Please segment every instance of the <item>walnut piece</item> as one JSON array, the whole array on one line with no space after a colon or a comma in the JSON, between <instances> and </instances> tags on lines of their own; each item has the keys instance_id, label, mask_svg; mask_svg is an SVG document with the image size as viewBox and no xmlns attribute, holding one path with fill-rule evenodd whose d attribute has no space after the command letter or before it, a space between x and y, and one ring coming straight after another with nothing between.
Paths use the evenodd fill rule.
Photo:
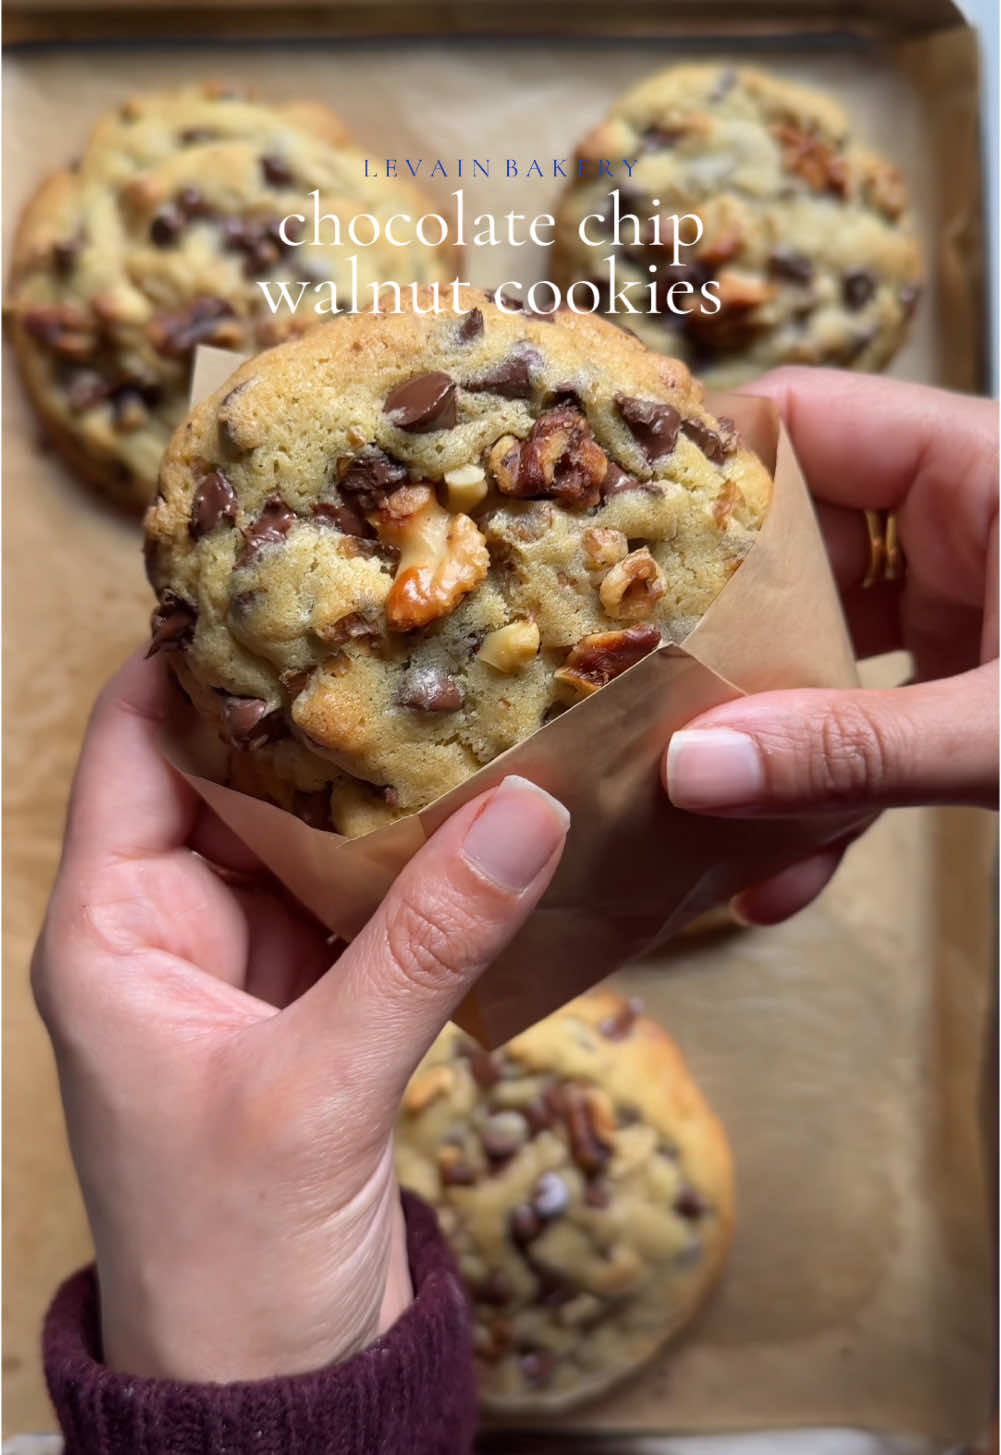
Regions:
<instances>
[{"instance_id":1,"label":"walnut piece","mask_svg":"<svg viewBox=\"0 0 1001 1455\"><path fill-rule=\"evenodd\" d=\"M477 658L498 671L505 673L517 672L537 656L540 644L540 635L538 627L534 621L514 621L488 634L479 648Z\"/></svg>"},{"instance_id":2,"label":"walnut piece","mask_svg":"<svg viewBox=\"0 0 1001 1455\"><path fill-rule=\"evenodd\" d=\"M581 540L587 560L587 570L592 571L604 571L621 561L628 554L628 544L626 536L622 531L607 527L593 527L584 532Z\"/></svg>"},{"instance_id":3,"label":"walnut piece","mask_svg":"<svg viewBox=\"0 0 1001 1455\"><path fill-rule=\"evenodd\" d=\"M826 139L801 129L791 121L780 121L771 128L783 152L783 163L786 169L795 173L814 191L829 192L842 197L847 196L849 183L845 161Z\"/></svg>"},{"instance_id":4,"label":"walnut piece","mask_svg":"<svg viewBox=\"0 0 1001 1455\"><path fill-rule=\"evenodd\" d=\"M400 559L394 581L384 605L390 629L407 632L450 614L460 600L484 579L490 562L486 544L475 524L466 514L452 515L441 506L429 485L404 486L387 498L386 505L372 517L380 541L400 550Z\"/></svg>"},{"instance_id":5,"label":"walnut piece","mask_svg":"<svg viewBox=\"0 0 1001 1455\"><path fill-rule=\"evenodd\" d=\"M481 466L471 463L445 472L444 481L447 492L447 502L449 510L455 513L467 513L481 503L488 493L485 472Z\"/></svg>"},{"instance_id":6,"label":"walnut piece","mask_svg":"<svg viewBox=\"0 0 1001 1455\"><path fill-rule=\"evenodd\" d=\"M586 417L572 405L560 405L541 414L535 422L527 439L519 441L512 436L502 436L488 451L487 462L497 488L503 493L523 498L550 497L571 509L589 509L598 504L602 496L602 487L609 468L609 459L593 437Z\"/></svg>"},{"instance_id":7,"label":"walnut piece","mask_svg":"<svg viewBox=\"0 0 1001 1455\"><path fill-rule=\"evenodd\" d=\"M426 1069L415 1076L408 1085L403 1098L403 1108L409 1113L418 1113L440 1096L448 1094L452 1089L454 1078L453 1071L448 1066L438 1065Z\"/></svg>"},{"instance_id":8,"label":"walnut piece","mask_svg":"<svg viewBox=\"0 0 1001 1455\"><path fill-rule=\"evenodd\" d=\"M605 612L615 620L633 620L648 617L655 605L665 595L666 587L662 573L647 546L632 552L612 567L603 578L599 590L599 596Z\"/></svg>"},{"instance_id":9,"label":"walnut piece","mask_svg":"<svg viewBox=\"0 0 1001 1455\"><path fill-rule=\"evenodd\" d=\"M635 625L624 629L586 636L571 650L563 667L553 674L567 700L576 701L597 691L640 660L660 644L660 632L650 625Z\"/></svg>"}]
</instances>

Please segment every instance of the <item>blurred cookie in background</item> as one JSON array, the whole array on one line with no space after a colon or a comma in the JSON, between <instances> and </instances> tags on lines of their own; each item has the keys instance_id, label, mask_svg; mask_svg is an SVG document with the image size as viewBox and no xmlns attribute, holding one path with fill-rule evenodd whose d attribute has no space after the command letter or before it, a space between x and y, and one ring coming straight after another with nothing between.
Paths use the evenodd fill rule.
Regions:
<instances>
[{"instance_id":1,"label":"blurred cookie in background","mask_svg":"<svg viewBox=\"0 0 1001 1455\"><path fill-rule=\"evenodd\" d=\"M431 205L419 190L402 181L364 178L364 158L337 117L320 104L268 103L223 85L199 85L130 99L99 122L79 161L51 175L29 202L16 234L6 308L25 385L50 437L79 473L121 503L141 510L152 498L162 450L187 410L191 359L199 342L254 353L332 315L333 283L342 300L353 284L364 298L372 282L427 283L452 277L451 253L421 244L391 248L381 227L374 246L357 246L346 233L352 217L368 212L381 222L396 212L426 212ZM313 195L323 225L314 242Z\"/></svg>"},{"instance_id":2,"label":"blurred cookie in background","mask_svg":"<svg viewBox=\"0 0 1001 1455\"><path fill-rule=\"evenodd\" d=\"M782 363L821 364L864 370L882 369L902 345L919 294L922 269L903 178L896 168L855 142L846 113L832 97L750 68L687 63L661 72L633 87L578 147L579 177L567 187L558 210L557 277L565 287L574 279L592 279L607 310L617 289L641 311L631 315L620 298L613 316L651 346L683 359L709 385L728 388ZM598 166L602 159L634 159L630 174L620 162L610 179ZM670 226L670 217L695 214L703 231L691 220ZM618 187L618 240L611 192Z\"/></svg>"},{"instance_id":3,"label":"blurred cookie in background","mask_svg":"<svg viewBox=\"0 0 1001 1455\"><path fill-rule=\"evenodd\" d=\"M561 1411L596 1397L635 1370L694 1315L721 1273L731 1238L733 1219L732 1166L725 1133L691 1078L673 1040L630 1002L603 991L579 999L490 1054L454 1026L446 1027L408 1086L397 1131L398 1179L435 1207L470 1292L481 1398L486 1409L504 1414Z\"/></svg>"}]
</instances>

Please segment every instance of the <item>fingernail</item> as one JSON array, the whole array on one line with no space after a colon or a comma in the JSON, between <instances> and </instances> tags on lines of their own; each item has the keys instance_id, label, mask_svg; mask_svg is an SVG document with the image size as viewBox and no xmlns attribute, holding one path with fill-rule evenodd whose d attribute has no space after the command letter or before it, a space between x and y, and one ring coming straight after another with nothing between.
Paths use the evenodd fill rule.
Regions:
<instances>
[{"instance_id":1,"label":"fingernail","mask_svg":"<svg viewBox=\"0 0 1001 1455\"><path fill-rule=\"evenodd\" d=\"M676 732L669 742L667 756L667 775L668 793L675 806L696 811L739 806L755 802L766 783L760 752L754 740L746 734L720 727L712 729L693 729Z\"/></svg>"},{"instance_id":2,"label":"fingernail","mask_svg":"<svg viewBox=\"0 0 1001 1455\"><path fill-rule=\"evenodd\" d=\"M462 858L504 890L522 891L530 886L564 841L570 822L570 815L564 805L529 780L512 775L505 778L470 826L461 848Z\"/></svg>"}]
</instances>

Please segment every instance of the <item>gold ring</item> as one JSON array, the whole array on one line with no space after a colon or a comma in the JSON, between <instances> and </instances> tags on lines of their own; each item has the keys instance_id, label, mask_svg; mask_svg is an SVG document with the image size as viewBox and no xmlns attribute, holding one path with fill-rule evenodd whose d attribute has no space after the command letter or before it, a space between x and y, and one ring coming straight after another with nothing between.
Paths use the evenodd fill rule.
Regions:
<instances>
[{"instance_id":1,"label":"gold ring","mask_svg":"<svg viewBox=\"0 0 1001 1455\"><path fill-rule=\"evenodd\" d=\"M869 560L865 576L862 583L862 589L867 589L883 581L898 581L904 576L905 561L899 539L895 512L864 510L864 515L869 541Z\"/></svg>"}]
</instances>

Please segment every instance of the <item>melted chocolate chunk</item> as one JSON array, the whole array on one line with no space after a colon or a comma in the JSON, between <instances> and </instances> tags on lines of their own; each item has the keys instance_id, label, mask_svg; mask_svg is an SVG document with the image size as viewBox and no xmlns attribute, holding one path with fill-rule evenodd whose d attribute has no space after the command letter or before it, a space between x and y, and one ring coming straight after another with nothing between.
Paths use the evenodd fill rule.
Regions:
<instances>
[{"instance_id":1,"label":"melted chocolate chunk","mask_svg":"<svg viewBox=\"0 0 1001 1455\"><path fill-rule=\"evenodd\" d=\"M179 191L176 198L177 207L184 216L189 219L208 217L212 216L212 209L199 188L192 186L186 186Z\"/></svg>"},{"instance_id":2,"label":"melted chocolate chunk","mask_svg":"<svg viewBox=\"0 0 1001 1455\"><path fill-rule=\"evenodd\" d=\"M805 286L811 282L814 272L812 261L806 255L787 247L778 247L769 256L769 270L772 275Z\"/></svg>"},{"instance_id":3,"label":"melted chocolate chunk","mask_svg":"<svg viewBox=\"0 0 1001 1455\"><path fill-rule=\"evenodd\" d=\"M526 1245L535 1239L542 1230L542 1220L534 1208L528 1204L519 1204L512 1209L509 1220L509 1228L513 1241L522 1246Z\"/></svg>"},{"instance_id":4,"label":"melted chocolate chunk","mask_svg":"<svg viewBox=\"0 0 1001 1455\"><path fill-rule=\"evenodd\" d=\"M484 331L484 321L482 311L478 308L473 308L464 318L457 331L457 341L462 344L471 342L482 335Z\"/></svg>"},{"instance_id":5,"label":"melted chocolate chunk","mask_svg":"<svg viewBox=\"0 0 1001 1455\"><path fill-rule=\"evenodd\" d=\"M475 1184L477 1178L475 1170L466 1163L460 1162L447 1162L439 1168L441 1182L445 1186L467 1186Z\"/></svg>"},{"instance_id":6,"label":"melted chocolate chunk","mask_svg":"<svg viewBox=\"0 0 1001 1455\"><path fill-rule=\"evenodd\" d=\"M181 650L188 646L193 638L197 617L197 609L170 590L163 592L159 605L154 610L151 621L152 640L146 655L147 659L160 651L172 651Z\"/></svg>"},{"instance_id":7,"label":"melted chocolate chunk","mask_svg":"<svg viewBox=\"0 0 1001 1455\"><path fill-rule=\"evenodd\" d=\"M338 462L337 483L343 495L354 497L352 504L357 503L358 508L365 513L373 512L383 507L389 494L409 479L406 466L378 449L368 453Z\"/></svg>"},{"instance_id":8,"label":"melted chocolate chunk","mask_svg":"<svg viewBox=\"0 0 1001 1455\"><path fill-rule=\"evenodd\" d=\"M722 463L735 449L737 445L736 433L732 426L728 429L722 419L719 423L719 430L714 430L702 421L694 418L683 420L681 427L682 432L696 444L709 459L716 463Z\"/></svg>"},{"instance_id":9,"label":"melted chocolate chunk","mask_svg":"<svg viewBox=\"0 0 1001 1455\"><path fill-rule=\"evenodd\" d=\"M544 1099L539 1099L522 1108L523 1114L531 1132L534 1135L541 1131L551 1128L556 1120L556 1116L553 1110Z\"/></svg>"},{"instance_id":10,"label":"melted chocolate chunk","mask_svg":"<svg viewBox=\"0 0 1001 1455\"><path fill-rule=\"evenodd\" d=\"M217 140L218 133L212 129L205 127L190 127L182 130L179 134L179 139L182 145L193 145Z\"/></svg>"},{"instance_id":11,"label":"melted chocolate chunk","mask_svg":"<svg viewBox=\"0 0 1001 1455\"><path fill-rule=\"evenodd\" d=\"M514 1296L514 1289L509 1279L502 1270L494 1270L485 1281L478 1285L475 1290L475 1297L476 1301L495 1307L503 1307L509 1304Z\"/></svg>"},{"instance_id":12,"label":"melted chocolate chunk","mask_svg":"<svg viewBox=\"0 0 1001 1455\"><path fill-rule=\"evenodd\" d=\"M671 453L674 449L681 423L681 417L678 411L668 404L616 394L616 403L619 413L648 460L653 463Z\"/></svg>"},{"instance_id":13,"label":"melted chocolate chunk","mask_svg":"<svg viewBox=\"0 0 1001 1455\"><path fill-rule=\"evenodd\" d=\"M544 1222L553 1220L563 1214L569 1206L570 1196L565 1180L554 1172L546 1172L538 1179L533 1192L531 1207L539 1218Z\"/></svg>"},{"instance_id":14,"label":"melted chocolate chunk","mask_svg":"<svg viewBox=\"0 0 1001 1455\"><path fill-rule=\"evenodd\" d=\"M321 789L314 792L296 790L293 795L292 804L292 812L309 826L313 828L327 831L332 828L329 790Z\"/></svg>"},{"instance_id":15,"label":"melted chocolate chunk","mask_svg":"<svg viewBox=\"0 0 1001 1455\"><path fill-rule=\"evenodd\" d=\"M857 267L846 271L842 276L842 295L845 306L853 310L858 310L865 306L874 296L877 284L875 276L867 268Z\"/></svg>"},{"instance_id":16,"label":"melted chocolate chunk","mask_svg":"<svg viewBox=\"0 0 1001 1455\"><path fill-rule=\"evenodd\" d=\"M59 277L66 278L73 272L85 241L80 233L64 241L58 241L52 245L52 259L54 270Z\"/></svg>"},{"instance_id":17,"label":"melted chocolate chunk","mask_svg":"<svg viewBox=\"0 0 1001 1455\"><path fill-rule=\"evenodd\" d=\"M502 1073L496 1059L488 1052L476 1046L469 1055L470 1071L477 1085L482 1089L488 1089L502 1079Z\"/></svg>"},{"instance_id":18,"label":"melted chocolate chunk","mask_svg":"<svg viewBox=\"0 0 1001 1455\"><path fill-rule=\"evenodd\" d=\"M199 297L185 307L174 312L160 314L148 326L148 334L156 350L166 358L185 359L199 343L212 341L218 333L222 321L234 318L234 309L226 300L215 297Z\"/></svg>"},{"instance_id":19,"label":"melted chocolate chunk","mask_svg":"<svg viewBox=\"0 0 1001 1455\"><path fill-rule=\"evenodd\" d=\"M329 524L334 526L344 534L360 538L371 538L375 536L374 528L351 505L345 504L338 505L333 502L319 501L313 507L312 518L318 525Z\"/></svg>"},{"instance_id":20,"label":"melted chocolate chunk","mask_svg":"<svg viewBox=\"0 0 1001 1455\"><path fill-rule=\"evenodd\" d=\"M674 1204L675 1211L688 1220L696 1221L708 1211L708 1207L695 1189L690 1187L682 1190Z\"/></svg>"},{"instance_id":21,"label":"melted chocolate chunk","mask_svg":"<svg viewBox=\"0 0 1001 1455\"><path fill-rule=\"evenodd\" d=\"M404 673L396 699L397 705L425 712L454 712L463 706L464 694L461 685L438 666L413 664Z\"/></svg>"},{"instance_id":22,"label":"melted chocolate chunk","mask_svg":"<svg viewBox=\"0 0 1001 1455\"><path fill-rule=\"evenodd\" d=\"M150 226L150 238L157 247L164 248L171 246L178 240L185 226L185 217L176 207L168 206L155 215Z\"/></svg>"},{"instance_id":23,"label":"melted chocolate chunk","mask_svg":"<svg viewBox=\"0 0 1001 1455\"><path fill-rule=\"evenodd\" d=\"M278 155L272 154L260 156L259 161L260 168L264 179L268 185L276 187L287 187L292 185L294 179L290 166L284 158Z\"/></svg>"},{"instance_id":24,"label":"melted chocolate chunk","mask_svg":"<svg viewBox=\"0 0 1001 1455\"><path fill-rule=\"evenodd\" d=\"M647 482L641 482L629 474L613 461L610 460L603 485L603 492L606 498L631 490L640 489L649 489ZM659 492L660 487L653 487Z\"/></svg>"},{"instance_id":25,"label":"melted chocolate chunk","mask_svg":"<svg viewBox=\"0 0 1001 1455\"><path fill-rule=\"evenodd\" d=\"M244 531L244 544L236 560L237 567L247 564L262 548L281 543L297 519L295 514L277 494L269 498L255 522Z\"/></svg>"},{"instance_id":26,"label":"melted chocolate chunk","mask_svg":"<svg viewBox=\"0 0 1001 1455\"><path fill-rule=\"evenodd\" d=\"M281 712L270 708L262 698L240 697L228 694L223 696L222 707L224 722L228 735L235 746L248 749L262 746L284 734L284 724Z\"/></svg>"},{"instance_id":27,"label":"melted chocolate chunk","mask_svg":"<svg viewBox=\"0 0 1001 1455\"><path fill-rule=\"evenodd\" d=\"M433 371L411 379L393 389L385 399L383 409L395 426L408 433L420 433L453 428L457 421L456 400L456 384L448 374L440 371Z\"/></svg>"},{"instance_id":28,"label":"melted chocolate chunk","mask_svg":"<svg viewBox=\"0 0 1001 1455\"><path fill-rule=\"evenodd\" d=\"M214 471L204 477L194 495L189 530L191 537L196 540L212 531L222 521L232 525L236 520L237 502L236 495L230 480L220 471Z\"/></svg>"},{"instance_id":29,"label":"melted chocolate chunk","mask_svg":"<svg viewBox=\"0 0 1001 1455\"><path fill-rule=\"evenodd\" d=\"M531 369L541 363L541 358L535 351L526 349L512 355L503 361L487 374L467 383L464 387L470 392L489 392L508 399L530 399L533 393Z\"/></svg>"}]
</instances>

